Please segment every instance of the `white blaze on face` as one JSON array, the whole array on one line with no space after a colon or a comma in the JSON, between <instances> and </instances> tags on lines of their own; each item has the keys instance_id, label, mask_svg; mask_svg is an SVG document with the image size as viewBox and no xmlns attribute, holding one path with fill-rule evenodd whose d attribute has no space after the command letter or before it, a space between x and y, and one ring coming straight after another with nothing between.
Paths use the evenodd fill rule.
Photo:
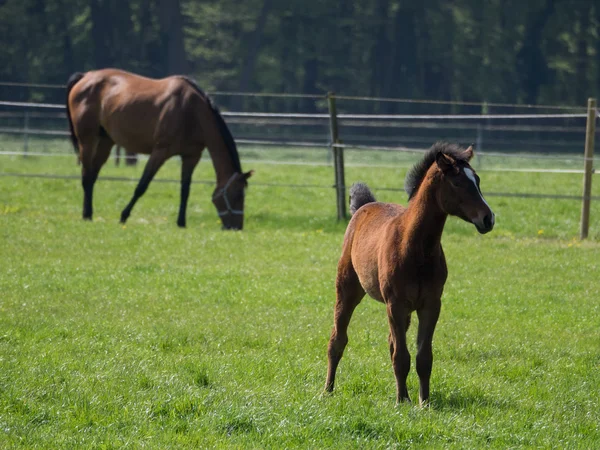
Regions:
<instances>
[{"instance_id":1,"label":"white blaze on face","mask_svg":"<svg viewBox=\"0 0 600 450\"><path fill-rule=\"evenodd\" d=\"M475 177L474 172L469 168L464 168L464 171L466 175L473 183L482 200L490 210L491 212L491 209L482 195L478 185L477 186L477 181Z\"/></svg>"}]
</instances>

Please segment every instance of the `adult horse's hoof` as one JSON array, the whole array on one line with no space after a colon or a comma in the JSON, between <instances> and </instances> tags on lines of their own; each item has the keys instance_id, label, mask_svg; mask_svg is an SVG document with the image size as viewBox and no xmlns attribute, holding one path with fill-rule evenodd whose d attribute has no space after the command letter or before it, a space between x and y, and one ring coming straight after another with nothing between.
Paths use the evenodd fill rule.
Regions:
<instances>
[{"instance_id":1,"label":"adult horse's hoof","mask_svg":"<svg viewBox=\"0 0 600 450\"><path fill-rule=\"evenodd\" d=\"M395 406L398 407L402 404L410 404L412 403L409 397L404 397L404 398L396 400Z\"/></svg>"},{"instance_id":2,"label":"adult horse's hoof","mask_svg":"<svg viewBox=\"0 0 600 450\"><path fill-rule=\"evenodd\" d=\"M177 222L178 227L182 228L186 228L186 222L184 219L183 221L179 220Z\"/></svg>"}]
</instances>

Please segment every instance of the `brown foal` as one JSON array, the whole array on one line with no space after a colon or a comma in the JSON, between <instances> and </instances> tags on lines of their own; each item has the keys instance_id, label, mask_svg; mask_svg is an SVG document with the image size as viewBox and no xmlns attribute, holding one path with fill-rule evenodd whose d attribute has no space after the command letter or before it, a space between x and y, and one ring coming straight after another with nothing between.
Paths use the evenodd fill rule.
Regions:
<instances>
[{"instance_id":1,"label":"brown foal","mask_svg":"<svg viewBox=\"0 0 600 450\"><path fill-rule=\"evenodd\" d=\"M167 159L175 155L182 156L180 203L177 225L185 228L187 204L193 172L200 159L203 150L207 146L216 174L216 186L212 199L220 217L224 229L242 229L244 216L244 197L247 181L253 171L243 173L234 139L217 108L193 80L182 76L174 76L157 80L114 69L105 69L72 75L67 84L67 111L73 144L78 152L82 167L82 184L84 192L83 218L92 220L92 200L93 188L101 168L108 158L114 144L122 146L130 152L150 155L142 176L129 203L121 213L121 222L125 223L138 199L143 195L154 176Z\"/></svg>"},{"instance_id":2,"label":"brown foal","mask_svg":"<svg viewBox=\"0 0 600 450\"><path fill-rule=\"evenodd\" d=\"M354 310L366 293L386 305L390 329L389 344L391 359L396 380L397 402L410 401L406 381L410 368L410 355L407 348L406 335L412 311L417 311L418 321L416 368L420 382L419 399L422 406L428 405L432 364L432 339L440 311L442 291L447 277L447 268L441 244L441 236L448 215L453 215L474 224L479 233L486 233L492 230L495 220L494 214L484 199L480 190L478 177L469 162L473 155L472 147L465 149L446 143L436 143L408 174L405 186L410 199L406 208L396 204L378 202L365 184L356 183L350 190L350 208L353 215L346 230L341 257L338 264L333 329L328 347L328 368L325 392L333 392L336 370L348 340L347 329Z\"/></svg>"}]
</instances>

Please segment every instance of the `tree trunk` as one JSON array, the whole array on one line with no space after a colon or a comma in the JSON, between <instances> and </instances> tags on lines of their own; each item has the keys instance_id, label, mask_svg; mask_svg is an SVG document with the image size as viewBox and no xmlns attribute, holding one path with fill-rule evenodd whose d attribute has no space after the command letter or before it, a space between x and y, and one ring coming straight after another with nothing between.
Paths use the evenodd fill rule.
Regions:
<instances>
[{"instance_id":1,"label":"tree trunk","mask_svg":"<svg viewBox=\"0 0 600 450\"><path fill-rule=\"evenodd\" d=\"M549 75L549 71L546 59L541 49L543 29L554 11L554 0L547 0L543 10L538 12L534 12L530 15L523 40L523 44L516 57L516 70L524 95L525 104L535 104L538 98L540 88L548 81Z\"/></svg>"},{"instance_id":2,"label":"tree trunk","mask_svg":"<svg viewBox=\"0 0 600 450\"><path fill-rule=\"evenodd\" d=\"M260 49L262 40L264 27L268 16L272 6L272 0L264 0L262 7L259 13L255 27L248 39L249 43L249 47L245 55L242 70L240 74L239 85L239 92L246 92L251 86L252 79L253 79L256 60ZM243 98L237 96L234 102L235 109L240 109Z\"/></svg>"},{"instance_id":3,"label":"tree trunk","mask_svg":"<svg viewBox=\"0 0 600 450\"><path fill-rule=\"evenodd\" d=\"M579 104L585 104L589 95L588 71L589 67L588 62L588 42L591 10L590 8L591 4L587 3L583 3L578 11L579 32L577 37L576 68L576 84L575 101Z\"/></svg>"},{"instance_id":4,"label":"tree trunk","mask_svg":"<svg viewBox=\"0 0 600 450\"><path fill-rule=\"evenodd\" d=\"M160 0L160 19L162 41L166 64L166 71L165 75L180 74L187 74L188 70L188 66L184 44L183 23L183 18L180 5L180 0Z\"/></svg>"},{"instance_id":5,"label":"tree trunk","mask_svg":"<svg viewBox=\"0 0 600 450\"><path fill-rule=\"evenodd\" d=\"M90 0L91 9L92 31L92 37L94 49L94 61L96 70L108 67L112 65L112 61L110 49L111 48L110 41L112 34L112 23L108 17L106 10L106 6L105 1L99 0Z\"/></svg>"},{"instance_id":6,"label":"tree trunk","mask_svg":"<svg viewBox=\"0 0 600 450\"><path fill-rule=\"evenodd\" d=\"M600 34L598 32L596 38L596 43L595 47L596 51L596 88L595 97L598 98L600 97L600 58L598 57L600 54ZM594 6L595 12L596 24L600 24L600 6L597 2Z\"/></svg>"},{"instance_id":7,"label":"tree trunk","mask_svg":"<svg viewBox=\"0 0 600 450\"><path fill-rule=\"evenodd\" d=\"M384 79L382 94L387 97L407 97L414 96L415 92L414 88L416 84L417 75L417 42L415 26L415 15L414 10L410 7L407 8L399 7L394 16L392 42L389 48L388 61L385 67L386 71ZM399 104L389 102L386 106L386 112L391 113L399 110Z\"/></svg>"},{"instance_id":8,"label":"tree trunk","mask_svg":"<svg viewBox=\"0 0 600 450\"><path fill-rule=\"evenodd\" d=\"M67 18L66 7L63 0L58 0L57 5L60 12L61 10L59 22L64 34L63 37L63 59L64 69L69 75L75 72L75 61L71 37L69 27L69 23Z\"/></svg>"},{"instance_id":9,"label":"tree trunk","mask_svg":"<svg viewBox=\"0 0 600 450\"><path fill-rule=\"evenodd\" d=\"M371 72L370 95L377 97L381 96L385 78L385 68L390 64L389 55L390 42L387 36L387 21L389 14L389 0L377 0L375 15L375 21L373 33L375 37L375 41L371 51L370 60Z\"/></svg>"}]
</instances>

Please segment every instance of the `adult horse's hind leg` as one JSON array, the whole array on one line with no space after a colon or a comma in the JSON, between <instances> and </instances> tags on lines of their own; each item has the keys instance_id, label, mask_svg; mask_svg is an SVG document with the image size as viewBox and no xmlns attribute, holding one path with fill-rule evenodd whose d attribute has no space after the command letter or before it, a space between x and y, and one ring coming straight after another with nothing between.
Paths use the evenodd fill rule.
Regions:
<instances>
[{"instance_id":1,"label":"adult horse's hind leg","mask_svg":"<svg viewBox=\"0 0 600 450\"><path fill-rule=\"evenodd\" d=\"M407 377L410 370L410 355L406 343L406 332L409 322L407 321L408 311L399 302L397 298L390 299L386 298L388 317L390 328L390 350L393 368L396 380L397 394L397 404L406 401L410 402L406 382Z\"/></svg>"},{"instance_id":2,"label":"adult horse's hind leg","mask_svg":"<svg viewBox=\"0 0 600 450\"><path fill-rule=\"evenodd\" d=\"M125 223L131 213L132 208L140 197L144 194L147 189L149 184L157 172L166 160L167 158L167 152L163 149L155 149L151 154L148 160L141 178L135 190L132 198L121 214L121 223Z\"/></svg>"},{"instance_id":3,"label":"adult horse's hind leg","mask_svg":"<svg viewBox=\"0 0 600 450\"><path fill-rule=\"evenodd\" d=\"M177 223L179 227L186 227L186 213L191 181L193 172L200 159L201 153L197 155L189 156L182 156L181 181L181 189L179 213L178 216Z\"/></svg>"},{"instance_id":4,"label":"adult horse's hind leg","mask_svg":"<svg viewBox=\"0 0 600 450\"><path fill-rule=\"evenodd\" d=\"M349 256L346 262L341 260L338 269L338 275L336 281L336 303L334 309L334 326L331 335L328 347L328 366L327 377L325 387L325 392L332 392L334 387L335 377L338 365L348 341L347 331L351 317L353 312L364 296L365 292L360 283L356 273L351 265Z\"/></svg>"},{"instance_id":5,"label":"adult horse's hind leg","mask_svg":"<svg viewBox=\"0 0 600 450\"><path fill-rule=\"evenodd\" d=\"M439 316L441 304L438 300L428 308L423 308L417 311L419 321L417 339L417 346L416 367L420 382L419 397L421 406L427 406L429 398L430 378L433 360L432 351L432 340L434 332Z\"/></svg>"},{"instance_id":6,"label":"adult horse's hind leg","mask_svg":"<svg viewBox=\"0 0 600 450\"><path fill-rule=\"evenodd\" d=\"M109 157L110 151L113 145L113 141L109 138L105 136L104 137L96 138L80 144L80 151L82 167L82 186L84 191L83 212L83 219L91 220L93 213L93 189L101 168Z\"/></svg>"}]
</instances>

